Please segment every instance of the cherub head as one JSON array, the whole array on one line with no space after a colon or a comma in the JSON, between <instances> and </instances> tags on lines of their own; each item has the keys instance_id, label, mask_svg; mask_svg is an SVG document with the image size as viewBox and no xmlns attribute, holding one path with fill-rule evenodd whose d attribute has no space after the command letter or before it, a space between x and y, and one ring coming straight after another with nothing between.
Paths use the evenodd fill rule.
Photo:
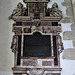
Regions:
<instances>
[{"instance_id":1,"label":"cherub head","mask_svg":"<svg viewBox=\"0 0 75 75\"><path fill-rule=\"evenodd\" d=\"M52 6L52 8L58 8L58 4L56 3L55 2Z\"/></svg>"},{"instance_id":2,"label":"cherub head","mask_svg":"<svg viewBox=\"0 0 75 75\"><path fill-rule=\"evenodd\" d=\"M23 5L20 1L17 6L17 8L22 9L23 7Z\"/></svg>"}]
</instances>

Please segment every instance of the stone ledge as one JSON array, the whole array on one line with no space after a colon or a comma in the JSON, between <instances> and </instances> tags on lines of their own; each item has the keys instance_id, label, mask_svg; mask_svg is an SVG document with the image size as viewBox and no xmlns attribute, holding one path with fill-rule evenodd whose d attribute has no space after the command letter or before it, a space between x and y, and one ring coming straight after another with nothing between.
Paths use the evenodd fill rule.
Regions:
<instances>
[{"instance_id":1,"label":"stone ledge","mask_svg":"<svg viewBox=\"0 0 75 75\"><path fill-rule=\"evenodd\" d=\"M75 32L73 31L65 31L63 34L64 38L62 39L67 40L75 40Z\"/></svg>"},{"instance_id":2,"label":"stone ledge","mask_svg":"<svg viewBox=\"0 0 75 75\"><path fill-rule=\"evenodd\" d=\"M73 21L73 17L72 16L70 17L66 17L61 20L61 23L72 23Z\"/></svg>"},{"instance_id":3,"label":"stone ledge","mask_svg":"<svg viewBox=\"0 0 75 75\"><path fill-rule=\"evenodd\" d=\"M67 16L73 16L73 11L71 6L69 8L68 6L66 10Z\"/></svg>"},{"instance_id":4,"label":"stone ledge","mask_svg":"<svg viewBox=\"0 0 75 75\"><path fill-rule=\"evenodd\" d=\"M71 27L72 31L75 31L75 24L72 24Z\"/></svg>"},{"instance_id":5,"label":"stone ledge","mask_svg":"<svg viewBox=\"0 0 75 75\"><path fill-rule=\"evenodd\" d=\"M62 5L65 6L71 6L71 3L69 2L65 3L67 2L62 2Z\"/></svg>"},{"instance_id":6,"label":"stone ledge","mask_svg":"<svg viewBox=\"0 0 75 75\"><path fill-rule=\"evenodd\" d=\"M71 48L64 50L64 52L62 58L65 59L71 60L75 60L75 48Z\"/></svg>"},{"instance_id":7,"label":"stone ledge","mask_svg":"<svg viewBox=\"0 0 75 75\"><path fill-rule=\"evenodd\" d=\"M71 3L71 0L64 0L64 2L69 3L67 2Z\"/></svg>"},{"instance_id":8,"label":"stone ledge","mask_svg":"<svg viewBox=\"0 0 75 75\"><path fill-rule=\"evenodd\" d=\"M73 41L73 45L75 48L75 41Z\"/></svg>"}]
</instances>

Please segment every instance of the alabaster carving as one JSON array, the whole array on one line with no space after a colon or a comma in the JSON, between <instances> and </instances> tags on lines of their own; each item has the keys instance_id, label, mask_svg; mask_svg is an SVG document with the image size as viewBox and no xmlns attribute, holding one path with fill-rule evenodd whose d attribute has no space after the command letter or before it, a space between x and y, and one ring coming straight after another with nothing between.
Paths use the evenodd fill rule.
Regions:
<instances>
[{"instance_id":1,"label":"alabaster carving","mask_svg":"<svg viewBox=\"0 0 75 75\"><path fill-rule=\"evenodd\" d=\"M19 2L16 9L14 9L12 13L9 17L9 19L12 19L14 15L15 16L24 16L26 12L26 8L22 6L24 5L20 2Z\"/></svg>"},{"instance_id":2,"label":"alabaster carving","mask_svg":"<svg viewBox=\"0 0 75 75\"><path fill-rule=\"evenodd\" d=\"M57 38L58 40L58 53L61 53L63 51L64 47L63 46L62 39L59 33L58 34Z\"/></svg>"},{"instance_id":3,"label":"alabaster carving","mask_svg":"<svg viewBox=\"0 0 75 75\"><path fill-rule=\"evenodd\" d=\"M59 23L62 18L62 13L58 8L58 4L56 3L55 2L52 6L52 8L47 8L47 3L51 0L23 0L23 1L26 5L26 9L20 1L17 5L17 8L13 10L12 14L9 16L9 20L10 19L14 20L13 28L12 31L14 32L14 36L13 36L11 48L13 53L14 53L14 67L12 68L13 72L13 75L61 75L61 72L62 68L60 66L60 54L63 50L64 49L63 46L62 40L60 35L61 29L61 24L59 24Z\"/></svg>"},{"instance_id":4,"label":"alabaster carving","mask_svg":"<svg viewBox=\"0 0 75 75\"><path fill-rule=\"evenodd\" d=\"M16 9L14 9L12 13L9 17L9 19L13 19L13 16L27 16L27 15L33 18L39 19L44 16L58 17L62 17L62 11L58 9L58 4L56 3L55 2L52 6L52 8L48 8L47 10L47 3L43 4L45 3L32 3L26 4L26 9L21 2L19 2ZM29 9L29 10L28 11L28 9Z\"/></svg>"},{"instance_id":5,"label":"alabaster carving","mask_svg":"<svg viewBox=\"0 0 75 75\"><path fill-rule=\"evenodd\" d=\"M18 36L14 35L12 41L12 45L11 46L12 52L15 52L17 49L17 37Z\"/></svg>"},{"instance_id":6,"label":"alabaster carving","mask_svg":"<svg viewBox=\"0 0 75 75\"><path fill-rule=\"evenodd\" d=\"M62 10L61 12L58 8L58 4L56 3L55 2L52 6L52 8L48 8L48 10L47 10L50 16L57 17L62 17Z\"/></svg>"}]
</instances>

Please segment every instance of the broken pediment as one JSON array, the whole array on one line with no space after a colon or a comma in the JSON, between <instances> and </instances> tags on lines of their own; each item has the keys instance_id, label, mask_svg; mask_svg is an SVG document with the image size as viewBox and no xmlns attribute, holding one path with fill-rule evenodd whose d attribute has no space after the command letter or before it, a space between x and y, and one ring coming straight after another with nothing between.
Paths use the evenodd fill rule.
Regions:
<instances>
[{"instance_id":1,"label":"broken pediment","mask_svg":"<svg viewBox=\"0 0 75 75\"><path fill-rule=\"evenodd\" d=\"M24 0L24 2L26 5L26 6L25 8L21 2L20 1L17 5L17 8L13 10L12 14L9 16L9 19L13 19L14 16L18 16L19 18L19 16L23 17L27 17L27 16L31 18L29 19L39 19L45 17L58 17L62 18L62 11L58 9L58 4L56 3L55 2L52 6L52 8L47 8L47 3L51 0L38 0L40 1L36 0Z\"/></svg>"}]
</instances>

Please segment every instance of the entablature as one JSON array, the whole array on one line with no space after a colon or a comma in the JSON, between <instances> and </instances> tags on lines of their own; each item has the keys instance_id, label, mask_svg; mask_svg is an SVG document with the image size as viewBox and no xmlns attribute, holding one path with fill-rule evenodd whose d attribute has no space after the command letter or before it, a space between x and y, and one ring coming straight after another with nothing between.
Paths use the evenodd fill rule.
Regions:
<instances>
[{"instance_id":1,"label":"entablature","mask_svg":"<svg viewBox=\"0 0 75 75\"><path fill-rule=\"evenodd\" d=\"M51 16L46 17L46 16L39 19L33 19L29 16L13 16L13 20L17 22L24 22L22 21L26 22L24 21L29 22L33 21L31 22L39 21L48 21L46 22L50 21L48 22L54 22L54 21L58 22L63 18L59 17L49 17Z\"/></svg>"},{"instance_id":2,"label":"entablature","mask_svg":"<svg viewBox=\"0 0 75 75\"><path fill-rule=\"evenodd\" d=\"M24 27L18 26L14 26L13 28L13 32L23 33L27 33L27 34L31 33L32 34L33 32L37 32L46 33L44 34L52 33L61 32L61 26L42 26L38 27L34 26L22 26Z\"/></svg>"},{"instance_id":3,"label":"entablature","mask_svg":"<svg viewBox=\"0 0 75 75\"><path fill-rule=\"evenodd\" d=\"M45 3L51 1L49 0L23 0L23 2L28 3L40 2L44 2Z\"/></svg>"}]
</instances>

